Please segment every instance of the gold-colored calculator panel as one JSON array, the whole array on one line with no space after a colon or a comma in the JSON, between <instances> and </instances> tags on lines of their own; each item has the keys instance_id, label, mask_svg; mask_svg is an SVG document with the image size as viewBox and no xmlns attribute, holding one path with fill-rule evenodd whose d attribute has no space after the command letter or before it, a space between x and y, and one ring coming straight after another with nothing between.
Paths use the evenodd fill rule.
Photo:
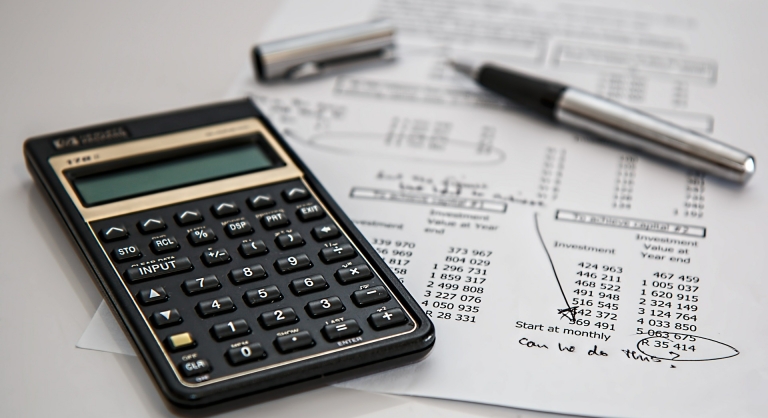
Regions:
<instances>
[{"instance_id":1,"label":"gold-colored calculator panel","mask_svg":"<svg viewBox=\"0 0 768 418\"><path fill-rule=\"evenodd\" d=\"M51 157L49 161L67 192L86 222L98 220L191 200L297 178L302 178L303 174L260 121L253 117L241 120L165 135ZM84 206L66 175L68 170L136 157L212 143L229 138L256 133L261 134L286 165L261 171L174 189L91 207Z\"/></svg>"}]
</instances>

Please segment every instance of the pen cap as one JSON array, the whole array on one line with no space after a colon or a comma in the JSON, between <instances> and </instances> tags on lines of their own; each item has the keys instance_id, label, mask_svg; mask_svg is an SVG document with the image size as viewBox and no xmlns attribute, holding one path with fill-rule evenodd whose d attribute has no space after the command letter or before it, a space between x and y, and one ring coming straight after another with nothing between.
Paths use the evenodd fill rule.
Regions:
<instances>
[{"instance_id":1,"label":"pen cap","mask_svg":"<svg viewBox=\"0 0 768 418\"><path fill-rule=\"evenodd\" d=\"M388 20L382 19L299 36L281 40L264 43L253 48L253 62L257 79L264 81L283 79L293 80L320 74L345 67L376 61L394 60L394 45L395 26Z\"/></svg>"}]
</instances>

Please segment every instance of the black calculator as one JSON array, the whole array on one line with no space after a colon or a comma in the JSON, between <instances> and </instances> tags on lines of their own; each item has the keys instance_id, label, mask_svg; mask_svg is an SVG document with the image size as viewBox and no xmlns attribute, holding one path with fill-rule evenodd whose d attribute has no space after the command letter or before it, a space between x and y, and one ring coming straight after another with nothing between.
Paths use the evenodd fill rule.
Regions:
<instances>
[{"instance_id":1,"label":"black calculator","mask_svg":"<svg viewBox=\"0 0 768 418\"><path fill-rule=\"evenodd\" d=\"M57 209L94 274L96 283L163 393L174 404L192 408L254 393L270 397L412 362L426 356L434 343L434 326L391 271L266 118L248 99L116 122L28 139L24 146L28 168Z\"/></svg>"}]
</instances>

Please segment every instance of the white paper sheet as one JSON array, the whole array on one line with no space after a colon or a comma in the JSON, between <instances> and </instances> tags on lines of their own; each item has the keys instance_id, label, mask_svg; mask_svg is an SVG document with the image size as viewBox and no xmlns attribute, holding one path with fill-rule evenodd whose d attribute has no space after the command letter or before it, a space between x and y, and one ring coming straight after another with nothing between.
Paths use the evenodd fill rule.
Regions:
<instances>
[{"instance_id":1,"label":"white paper sheet","mask_svg":"<svg viewBox=\"0 0 768 418\"><path fill-rule=\"evenodd\" d=\"M768 410L768 367L763 348L768 342L768 325L760 319L768 288L763 279L768 189L761 170L747 187L738 187L591 140L520 113L443 65L445 55L462 54L531 70L658 114L753 152L759 160L768 150L762 138L768 93L760 44L768 34L763 21L767 8L759 3L580 2L412 1L385 0L378 2L288 2L263 34L270 39L377 16L391 16L400 28L400 60L395 64L290 84L257 85L247 67L233 86L229 96L251 96L282 132L434 320L438 338L430 358L416 365L350 382L348 387L566 413L603 416L759 416Z\"/></svg>"}]
</instances>

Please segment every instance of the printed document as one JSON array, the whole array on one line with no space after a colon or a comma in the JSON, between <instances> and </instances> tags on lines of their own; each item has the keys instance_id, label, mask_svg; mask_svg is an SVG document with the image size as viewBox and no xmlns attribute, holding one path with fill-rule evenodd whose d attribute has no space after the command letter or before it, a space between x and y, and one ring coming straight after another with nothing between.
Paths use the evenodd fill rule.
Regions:
<instances>
[{"instance_id":1,"label":"printed document","mask_svg":"<svg viewBox=\"0 0 768 418\"><path fill-rule=\"evenodd\" d=\"M287 2L264 32L264 41L378 17L390 17L399 29L397 61L298 82L256 83L251 68L245 68L228 96L252 98L290 142L436 324L437 339L433 352L424 362L345 383L347 387L391 393L451 399L579 415L626 417L759 416L768 412L768 323L761 318L768 299L768 221L768 183L760 159L768 153L765 137L768 88L764 55L768 9L763 3L637 1L632 2L382 0L363 2ZM743 188L597 140L534 117L482 89L444 64L450 56L492 61L573 85L711 135L757 156L757 175Z\"/></svg>"}]
</instances>

